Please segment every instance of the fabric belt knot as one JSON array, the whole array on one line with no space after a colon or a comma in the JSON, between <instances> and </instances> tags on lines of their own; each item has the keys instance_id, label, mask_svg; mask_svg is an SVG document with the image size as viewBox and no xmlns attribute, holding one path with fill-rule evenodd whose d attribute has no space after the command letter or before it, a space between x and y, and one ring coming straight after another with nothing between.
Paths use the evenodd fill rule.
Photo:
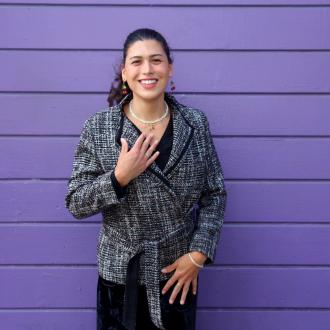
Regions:
<instances>
[{"instance_id":1,"label":"fabric belt knot","mask_svg":"<svg viewBox=\"0 0 330 330\"><path fill-rule=\"evenodd\" d=\"M148 306L152 322L160 329L165 330L161 316L160 291L159 284L160 280L159 257L159 251L162 246L165 246L178 243L182 240L187 240L187 238L193 231L194 227L192 226L193 222L189 221L191 225L189 226L185 223L167 235L163 236L160 240L148 240L144 241L140 244L133 246L122 238L119 233L110 228L106 228L106 232L113 237L119 239L118 243L124 244L131 252L132 257L129 260L126 273L126 283L124 300L123 323L127 330L135 330L137 309L138 287L138 277L140 257L142 253L144 253L145 261L144 265L145 269L145 275L146 289L148 301ZM190 217L196 217L195 209L193 206L188 213Z\"/></svg>"},{"instance_id":2,"label":"fabric belt knot","mask_svg":"<svg viewBox=\"0 0 330 330\"><path fill-rule=\"evenodd\" d=\"M138 283L138 274L140 257L142 253L144 253L145 263L145 274L146 290L147 294L149 311L152 322L159 328L165 330L161 318L161 314L159 284L159 247L160 241L145 241L143 244L143 251L140 251L131 258L128 264L126 276L126 283L124 303L123 323L128 330L135 330L137 309Z\"/></svg>"}]
</instances>

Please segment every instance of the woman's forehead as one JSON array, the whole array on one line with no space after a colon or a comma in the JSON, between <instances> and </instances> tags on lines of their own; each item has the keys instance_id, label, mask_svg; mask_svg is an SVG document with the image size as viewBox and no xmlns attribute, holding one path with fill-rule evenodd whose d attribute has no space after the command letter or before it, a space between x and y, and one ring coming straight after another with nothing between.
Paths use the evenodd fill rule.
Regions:
<instances>
[{"instance_id":1,"label":"woman's forehead","mask_svg":"<svg viewBox=\"0 0 330 330\"><path fill-rule=\"evenodd\" d=\"M127 54L127 58L129 58L133 56L149 56L154 55L152 56L159 55L164 55L164 51L161 44L158 41L154 40L144 40L140 41L141 40L134 42L128 49Z\"/></svg>"}]
</instances>

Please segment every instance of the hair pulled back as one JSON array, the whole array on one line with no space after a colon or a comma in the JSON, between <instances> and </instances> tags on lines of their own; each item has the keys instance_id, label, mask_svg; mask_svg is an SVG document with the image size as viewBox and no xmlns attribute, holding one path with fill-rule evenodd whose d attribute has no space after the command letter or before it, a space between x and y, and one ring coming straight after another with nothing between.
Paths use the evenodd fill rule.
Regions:
<instances>
[{"instance_id":1,"label":"hair pulled back","mask_svg":"<svg viewBox=\"0 0 330 330\"><path fill-rule=\"evenodd\" d=\"M170 54L170 50L167 42L163 36L158 32L152 29L146 28L142 28L134 31L129 34L126 39L124 43L123 54L121 62L115 73L115 77L112 83L109 94L107 100L110 107L116 104L118 104L123 97L122 90L122 84L121 65L124 65L129 47L138 41L149 40L154 40L158 41L161 45L167 57L169 64L173 63L173 61ZM126 84L128 93L132 93L126 81Z\"/></svg>"}]
</instances>

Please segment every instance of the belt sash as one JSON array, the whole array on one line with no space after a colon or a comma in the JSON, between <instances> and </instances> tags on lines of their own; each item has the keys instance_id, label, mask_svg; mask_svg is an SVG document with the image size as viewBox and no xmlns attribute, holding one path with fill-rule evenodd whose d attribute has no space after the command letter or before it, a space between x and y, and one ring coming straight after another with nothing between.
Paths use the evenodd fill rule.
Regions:
<instances>
[{"instance_id":1,"label":"belt sash","mask_svg":"<svg viewBox=\"0 0 330 330\"><path fill-rule=\"evenodd\" d=\"M112 228L104 226L105 233L122 245L130 252L131 257L127 267L123 317L123 323L128 330L135 330L137 306L138 282L138 274L140 257L143 252L145 256L145 275L146 289L148 301L148 306L152 322L159 328L165 330L161 317L161 311L159 285L160 278L159 273L159 251L161 247L177 243L188 238L192 233L194 229L194 222L186 219L182 225L159 240L146 240L139 244L133 245L122 237L120 233ZM195 205L186 213L191 217L196 217Z\"/></svg>"}]
</instances>

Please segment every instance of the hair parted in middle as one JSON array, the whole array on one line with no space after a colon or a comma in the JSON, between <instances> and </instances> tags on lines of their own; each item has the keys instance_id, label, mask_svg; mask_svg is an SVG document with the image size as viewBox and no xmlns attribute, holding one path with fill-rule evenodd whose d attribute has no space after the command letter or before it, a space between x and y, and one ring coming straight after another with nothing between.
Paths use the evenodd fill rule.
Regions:
<instances>
[{"instance_id":1,"label":"hair parted in middle","mask_svg":"<svg viewBox=\"0 0 330 330\"><path fill-rule=\"evenodd\" d=\"M129 34L126 39L124 43L122 58L120 65L115 69L115 77L111 85L107 100L110 107L114 105L119 103L122 98L128 93L132 93L126 81L125 86L127 88L124 88L123 83L121 72L121 66L125 64L126 59L128 50L131 45L138 41L149 40L153 40L158 41L161 45L167 57L169 64L173 64L173 60L170 53L170 49L166 40L160 33L155 30L148 28L142 28L134 31ZM124 89L127 92L123 92Z\"/></svg>"}]
</instances>

